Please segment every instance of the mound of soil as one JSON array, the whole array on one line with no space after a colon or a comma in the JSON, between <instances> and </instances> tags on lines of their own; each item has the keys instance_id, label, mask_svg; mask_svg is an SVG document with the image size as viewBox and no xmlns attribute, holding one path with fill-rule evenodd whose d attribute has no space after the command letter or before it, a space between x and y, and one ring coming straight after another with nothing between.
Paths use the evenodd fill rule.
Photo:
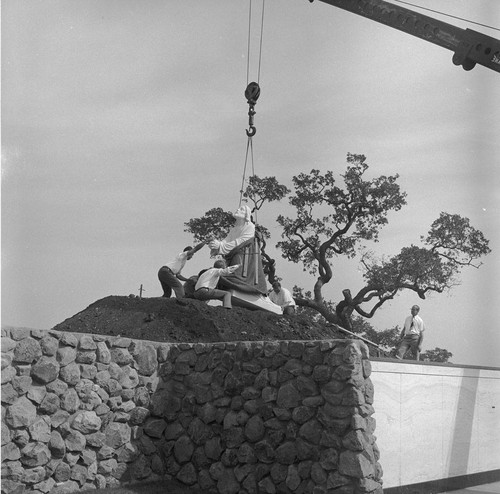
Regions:
<instances>
[{"instance_id":1,"label":"mound of soil","mask_svg":"<svg viewBox=\"0 0 500 494\"><path fill-rule=\"evenodd\" d=\"M188 299L187 305L179 305L175 298L140 298L136 296L110 296L95 302L82 311L55 326L53 330L127 337L135 339L163 342L200 342L292 340L342 339L346 336L331 326L313 321L308 317L299 315L291 316L284 316L260 310L252 310L236 307L229 310L219 306L213 306L197 300Z\"/></svg>"}]
</instances>

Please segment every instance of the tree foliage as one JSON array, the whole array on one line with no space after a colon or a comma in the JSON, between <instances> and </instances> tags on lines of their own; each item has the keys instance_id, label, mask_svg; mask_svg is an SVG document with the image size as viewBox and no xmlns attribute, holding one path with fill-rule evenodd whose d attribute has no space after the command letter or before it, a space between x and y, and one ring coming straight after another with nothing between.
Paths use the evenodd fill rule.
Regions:
<instances>
[{"instance_id":1,"label":"tree foliage","mask_svg":"<svg viewBox=\"0 0 500 494\"><path fill-rule=\"evenodd\" d=\"M459 283L458 274L464 266L480 267L477 260L489 253L488 241L481 232L470 225L469 219L442 212L438 219L434 221L426 237L422 236L423 247L414 246L404 247L399 254L388 259L369 259L367 255L362 261L366 269L364 276L370 293L376 293L380 302L393 297L399 291L403 289L410 289L417 293L424 300L426 293L432 291L440 293Z\"/></svg>"},{"instance_id":2,"label":"tree foliage","mask_svg":"<svg viewBox=\"0 0 500 494\"><path fill-rule=\"evenodd\" d=\"M254 205L252 211L257 211L261 209L265 202L269 202L278 201L284 198L290 191L286 186L279 184L275 177L268 177L260 178L255 175L248 178L248 184L242 196Z\"/></svg>"},{"instance_id":3,"label":"tree foliage","mask_svg":"<svg viewBox=\"0 0 500 494\"><path fill-rule=\"evenodd\" d=\"M443 257L440 252L433 248L412 246L402 248L399 254L387 259L368 259L367 255L361 260L365 268L364 277L366 283L356 296L347 301L355 308L356 312L365 317L372 317L376 311L384 302L395 297L398 292L405 289L414 291L421 299L425 299L428 292L435 292L440 293L459 284L459 274L464 264ZM374 300L370 309L366 310L362 308L360 304ZM485 240L483 252L485 256L490 250ZM464 252L457 252L458 257Z\"/></svg>"},{"instance_id":4,"label":"tree foliage","mask_svg":"<svg viewBox=\"0 0 500 494\"><path fill-rule=\"evenodd\" d=\"M282 249L283 257L290 261L303 264L305 271L317 276L312 298L304 298L297 300L298 304L311 307L325 315L328 311L323 300L322 289L333 277L331 260L340 256L354 257L361 241L377 241L380 230L388 222L387 216L390 211L398 211L406 202L406 196L397 183L398 175L390 176L382 176L369 180L363 179L368 167L365 156L361 155L347 154L347 170L343 176L343 185L338 185L331 170L322 175L318 170L312 170L310 174L301 173L293 178L295 193L288 200L295 209L297 215L293 218L280 215L277 220L283 229L282 239L277 245ZM344 292L344 301L338 304L335 312L328 315L327 319L351 330L351 315L360 303L353 303L350 292L347 288Z\"/></svg>"},{"instance_id":5,"label":"tree foliage","mask_svg":"<svg viewBox=\"0 0 500 494\"><path fill-rule=\"evenodd\" d=\"M398 255L387 258L377 258L370 252L361 253L361 264L364 268L364 286L354 295L348 287L342 290L343 299L337 303L333 313L324 300L321 289L334 278L334 262L342 256L352 258L362 250L362 242L370 241L377 242L380 230L388 223L387 216L389 212L400 210L406 203L406 193L401 191L397 181L398 175L364 179L368 166L363 155L347 154L347 172L342 175L343 185L337 184L332 172L321 173L317 170L293 177L294 193L288 200L297 213L293 218L280 215L277 220L283 229L282 240L278 244L285 259L303 265L303 269L316 277L313 293L309 296L297 296L296 304L316 310L329 320L349 330L353 329L353 313L369 319L386 301L395 297L398 292L405 289L415 291L423 300L430 291L441 292L457 284L459 271L465 266L479 267L478 259L490 252L488 241L481 232L471 226L468 219L443 212L432 225L426 237L422 237L423 246L403 247Z\"/></svg>"},{"instance_id":6,"label":"tree foliage","mask_svg":"<svg viewBox=\"0 0 500 494\"><path fill-rule=\"evenodd\" d=\"M215 207L206 212L201 218L194 218L185 223L185 231L192 234L196 242L205 242L213 238L224 238L235 223L235 219L231 212L225 211L219 207Z\"/></svg>"},{"instance_id":7,"label":"tree foliage","mask_svg":"<svg viewBox=\"0 0 500 494\"><path fill-rule=\"evenodd\" d=\"M424 361L437 362L449 362L449 358L450 358L454 355L445 349L437 347L433 350L428 350L420 354L420 360Z\"/></svg>"},{"instance_id":8,"label":"tree foliage","mask_svg":"<svg viewBox=\"0 0 500 494\"><path fill-rule=\"evenodd\" d=\"M283 228L283 241L277 242L285 258L293 262L303 262L305 270L313 274L319 273L325 283L331 278L331 271L327 261L335 256L342 255L353 257L356 253L356 248L362 240L378 241L378 234L382 226L387 223L387 213L392 210L399 210L405 203L405 193L400 192L399 186L396 182L398 175L390 177L383 176L372 180L363 180L363 175L368 167L365 156L349 154L347 172L343 175L344 187L338 187L331 170L323 174L314 169L308 174L301 173L293 178L295 194L288 199L296 211L296 218L290 218L280 215L277 221Z\"/></svg>"}]
</instances>

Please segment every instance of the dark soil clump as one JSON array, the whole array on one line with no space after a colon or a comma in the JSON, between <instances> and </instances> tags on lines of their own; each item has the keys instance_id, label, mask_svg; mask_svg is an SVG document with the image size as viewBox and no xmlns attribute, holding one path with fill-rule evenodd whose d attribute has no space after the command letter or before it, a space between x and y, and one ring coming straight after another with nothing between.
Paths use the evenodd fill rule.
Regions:
<instances>
[{"instance_id":1,"label":"dark soil clump","mask_svg":"<svg viewBox=\"0 0 500 494\"><path fill-rule=\"evenodd\" d=\"M301 340L336 339L344 339L345 335L338 331L332 326L313 321L308 317L299 315L291 316L283 316L260 310L252 310L236 307L229 310L219 306L214 306L189 298L186 306L178 304L175 298L140 298L136 296L110 296L95 302L84 310L57 325L52 329L60 331L118 336L160 342L205 342L238 341Z\"/></svg>"}]
</instances>

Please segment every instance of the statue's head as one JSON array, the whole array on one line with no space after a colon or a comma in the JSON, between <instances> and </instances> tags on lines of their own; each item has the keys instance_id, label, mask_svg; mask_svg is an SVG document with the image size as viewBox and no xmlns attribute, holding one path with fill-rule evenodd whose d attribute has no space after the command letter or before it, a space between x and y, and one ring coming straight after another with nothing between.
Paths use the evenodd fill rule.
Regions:
<instances>
[{"instance_id":1,"label":"statue's head","mask_svg":"<svg viewBox=\"0 0 500 494\"><path fill-rule=\"evenodd\" d=\"M236 210L236 212L232 215L237 219L242 219L246 222L250 222L251 220L251 210L249 206L243 205Z\"/></svg>"}]
</instances>

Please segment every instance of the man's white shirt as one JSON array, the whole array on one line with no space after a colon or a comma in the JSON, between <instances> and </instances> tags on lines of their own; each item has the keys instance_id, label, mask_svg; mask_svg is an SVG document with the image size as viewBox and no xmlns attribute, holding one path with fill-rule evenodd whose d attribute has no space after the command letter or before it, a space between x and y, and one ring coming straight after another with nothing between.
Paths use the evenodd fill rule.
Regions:
<instances>
[{"instance_id":1,"label":"man's white shirt","mask_svg":"<svg viewBox=\"0 0 500 494\"><path fill-rule=\"evenodd\" d=\"M277 293L273 290L270 292L269 297L271 301L277 305L281 306L283 308L289 306L296 306L295 302L289 290L282 287L279 293Z\"/></svg>"},{"instance_id":2,"label":"man's white shirt","mask_svg":"<svg viewBox=\"0 0 500 494\"><path fill-rule=\"evenodd\" d=\"M420 316L416 315L417 316L409 316L405 319L404 328L404 332L405 336L412 334L419 335L426 330L425 329L424 322Z\"/></svg>"}]
</instances>

